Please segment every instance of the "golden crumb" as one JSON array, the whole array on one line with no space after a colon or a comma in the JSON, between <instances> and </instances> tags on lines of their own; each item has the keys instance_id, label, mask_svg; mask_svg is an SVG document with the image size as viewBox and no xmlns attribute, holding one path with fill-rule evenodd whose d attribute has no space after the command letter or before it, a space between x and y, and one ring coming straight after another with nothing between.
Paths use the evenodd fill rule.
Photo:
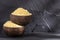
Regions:
<instances>
[{"instance_id":1,"label":"golden crumb","mask_svg":"<svg viewBox=\"0 0 60 40\"><path fill-rule=\"evenodd\" d=\"M11 13L12 15L23 16L28 16L33 14L29 13L29 11L25 9L21 8L17 8L16 10Z\"/></svg>"},{"instance_id":2,"label":"golden crumb","mask_svg":"<svg viewBox=\"0 0 60 40\"><path fill-rule=\"evenodd\" d=\"M21 27L22 28L24 26L21 26L12 22L13 21L6 21L8 22L4 22L6 23L2 26L12 28L17 28Z\"/></svg>"}]
</instances>

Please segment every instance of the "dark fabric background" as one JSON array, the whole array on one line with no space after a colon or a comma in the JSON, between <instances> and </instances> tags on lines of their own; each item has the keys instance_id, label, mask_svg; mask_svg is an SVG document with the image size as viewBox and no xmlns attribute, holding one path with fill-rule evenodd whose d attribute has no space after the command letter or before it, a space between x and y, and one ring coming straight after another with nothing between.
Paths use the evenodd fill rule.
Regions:
<instances>
[{"instance_id":1,"label":"dark fabric background","mask_svg":"<svg viewBox=\"0 0 60 40\"><path fill-rule=\"evenodd\" d=\"M60 35L60 34L55 34L55 33L60 33L60 0L0 0L0 36L1 37L0 40L51 40L52 39L52 40L60 40L60 39L58 35ZM10 13L15 10L16 8L21 7L26 9L29 10L29 12L31 12L33 14L32 22L27 25L26 26L25 34L29 34L33 32L33 33L36 33L36 32L43 32L38 34L39 36L30 35L30 36L19 37L19 38L11 38L6 36L3 31L2 31L3 29L2 29L3 26L2 26L7 20L9 20ZM53 35L49 36L50 35L50 32L52 34L53 33ZM55 36L57 36L56 38ZM53 35L55 35L53 36Z\"/></svg>"}]
</instances>

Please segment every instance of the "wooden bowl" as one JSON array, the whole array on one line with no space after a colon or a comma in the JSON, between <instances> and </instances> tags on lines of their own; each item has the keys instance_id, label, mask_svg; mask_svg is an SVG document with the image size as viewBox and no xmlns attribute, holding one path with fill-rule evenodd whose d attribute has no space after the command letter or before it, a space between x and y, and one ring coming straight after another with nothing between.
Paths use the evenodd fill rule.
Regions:
<instances>
[{"instance_id":1,"label":"wooden bowl","mask_svg":"<svg viewBox=\"0 0 60 40\"><path fill-rule=\"evenodd\" d=\"M6 35L11 36L20 36L24 34L24 26L18 25L10 21L7 21L3 26L3 31L4 31Z\"/></svg>"},{"instance_id":2,"label":"wooden bowl","mask_svg":"<svg viewBox=\"0 0 60 40\"><path fill-rule=\"evenodd\" d=\"M32 21L32 14L28 12L28 10L22 8L18 8L13 12L12 12L10 16L10 20L15 23L21 25L26 25Z\"/></svg>"}]
</instances>

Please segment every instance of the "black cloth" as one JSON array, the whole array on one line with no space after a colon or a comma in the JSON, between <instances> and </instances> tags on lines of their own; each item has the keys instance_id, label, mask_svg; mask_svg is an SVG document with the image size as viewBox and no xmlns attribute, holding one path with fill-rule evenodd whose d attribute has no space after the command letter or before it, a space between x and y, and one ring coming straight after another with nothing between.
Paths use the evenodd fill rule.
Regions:
<instances>
[{"instance_id":1,"label":"black cloth","mask_svg":"<svg viewBox=\"0 0 60 40\"><path fill-rule=\"evenodd\" d=\"M60 5L59 4L60 4L60 0L0 0L0 38L1 40L51 40L52 39L52 40L59 40L57 39L58 38L60 37ZM14 11L16 8L21 7L26 9L33 14L33 17L32 17L32 22L27 25L26 25L26 28L25 28L26 29L24 33L25 33L25 36L24 37L10 38L10 37L7 37L3 31L2 27L3 27L2 25L4 24L6 21L9 20L11 12ZM53 39L53 38L55 38ZM48 38L48 39L47 39ZM56 38L56 39L55 39Z\"/></svg>"}]
</instances>

